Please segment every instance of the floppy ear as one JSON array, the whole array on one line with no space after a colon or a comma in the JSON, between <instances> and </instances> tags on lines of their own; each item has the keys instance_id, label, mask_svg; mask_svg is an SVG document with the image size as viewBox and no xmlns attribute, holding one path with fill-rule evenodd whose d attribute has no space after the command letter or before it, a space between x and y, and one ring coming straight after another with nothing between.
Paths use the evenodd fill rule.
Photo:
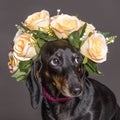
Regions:
<instances>
[{"instance_id":1,"label":"floppy ear","mask_svg":"<svg viewBox=\"0 0 120 120\"><path fill-rule=\"evenodd\" d=\"M37 108L40 101L40 98L42 98L42 96L40 96L41 92L41 87L42 89L41 84L41 78L39 76L40 71L42 67L41 57L40 57L34 61L33 64L32 68L29 75L28 74L28 78L26 82L26 85L30 93L31 104L34 109L36 109Z\"/></svg>"}]
</instances>

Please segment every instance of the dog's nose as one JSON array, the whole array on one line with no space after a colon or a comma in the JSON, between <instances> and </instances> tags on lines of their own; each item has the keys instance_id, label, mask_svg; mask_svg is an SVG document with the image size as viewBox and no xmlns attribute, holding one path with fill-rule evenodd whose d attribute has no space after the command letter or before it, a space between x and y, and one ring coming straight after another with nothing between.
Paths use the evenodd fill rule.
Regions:
<instances>
[{"instance_id":1,"label":"dog's nose","mask_svg":"<svg viewBox=\"0 0 120 120\"><path fill-rule=\"evenodd\" d=\"M81 93L81 89L79 88L74 88L72 91L72 95L79 95Z\"/></svg>"}]
</instances>

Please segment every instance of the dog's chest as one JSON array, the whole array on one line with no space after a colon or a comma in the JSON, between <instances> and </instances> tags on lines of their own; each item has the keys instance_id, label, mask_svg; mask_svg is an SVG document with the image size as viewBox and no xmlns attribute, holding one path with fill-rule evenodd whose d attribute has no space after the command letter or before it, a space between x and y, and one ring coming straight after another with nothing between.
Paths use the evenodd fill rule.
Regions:
<instances>
[{"instance_id":1,"label":"dog's chest","mask_svg":"<svg viewBox=\"0 0 120 120\"><path fill-rule=\"evenodd\" d=\"M61 105L56 105L58 106L54 107L54 113L57 119L58 120L74 120L73 118L74 114L73 116L74 113L72 113L72 108L71 110L72 106L71 105L67 105L63 104L64 105L59 104Z\"/></svg>"},{"instance_id":2,"label":"dog's chest","mask_svg":"<svg viewBox=\"0 0 120 120\"><path fill-rule=\"evenodd\" d=\"M57 120L75 120L73 118L68 111L66 112L64 112L56 114L57 118Z\"/></svg>"},{"instance_id":3,"label":"dog's chest","mask_svg":"<svg viewBox=\"0 0 120 120\"><path fill-rule=\"evenodd\" d=\"M72 120L72 117L71 119L70 115L63 113L59 113L57 116L58 120Z\"/></svg>"}]
</instances>

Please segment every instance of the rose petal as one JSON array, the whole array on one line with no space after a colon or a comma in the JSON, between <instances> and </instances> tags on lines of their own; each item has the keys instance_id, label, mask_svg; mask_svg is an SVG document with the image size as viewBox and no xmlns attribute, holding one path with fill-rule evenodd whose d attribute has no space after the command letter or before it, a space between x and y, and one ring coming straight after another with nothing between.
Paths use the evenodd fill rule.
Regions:
<instances>
[{"instance_id":1,"label":"rose petal","mask_svg":"<svg viewBox=\"0 0 120 120\"><path fill-rule=\"evenodd\" d=\"M11 73L13 73L18 69L19 61L20 60L17 60L13 54L13 52L11 50L8 55L9 59L8 66L10 70Z\"/></svg>"}]
</instances>

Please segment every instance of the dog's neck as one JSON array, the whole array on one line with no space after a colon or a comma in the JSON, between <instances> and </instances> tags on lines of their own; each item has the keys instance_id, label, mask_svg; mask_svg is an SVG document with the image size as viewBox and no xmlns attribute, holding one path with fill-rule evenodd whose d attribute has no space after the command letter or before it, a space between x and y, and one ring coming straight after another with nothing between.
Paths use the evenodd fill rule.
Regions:
<instances>
[{"instance_id":1,"label":"dog's neck","mask_svg":"<svg viewBox=\"0 0 120 120\"><path fill-rule=\"evenodd\" d=\"M54 84L51 83L53 82L48 82L49 81L51 80L47 80L47 83L46 81L45 83L46 80L44 80L44 81L42 84L42 93L44 97L48 100L52 102L64 102L68 101L72 99L71 97L66 97L64 96L59 92Z\"/></svg>"},{"instance_id":2,"label":"dog's neck","mask_svg":"<svg viewBox=\"0 0 120 120\"><path fill-rule=\"evenodd\" d=\"M42 92L45 98L50 101L52 102L56 102L54 103L59 102L65 102L71 100L73 98L67 97L62 97L64 98L59 97L61 98L56 98L50 95L46 89L46 88L42 86Z\"/></svg>"}]
</instances>

